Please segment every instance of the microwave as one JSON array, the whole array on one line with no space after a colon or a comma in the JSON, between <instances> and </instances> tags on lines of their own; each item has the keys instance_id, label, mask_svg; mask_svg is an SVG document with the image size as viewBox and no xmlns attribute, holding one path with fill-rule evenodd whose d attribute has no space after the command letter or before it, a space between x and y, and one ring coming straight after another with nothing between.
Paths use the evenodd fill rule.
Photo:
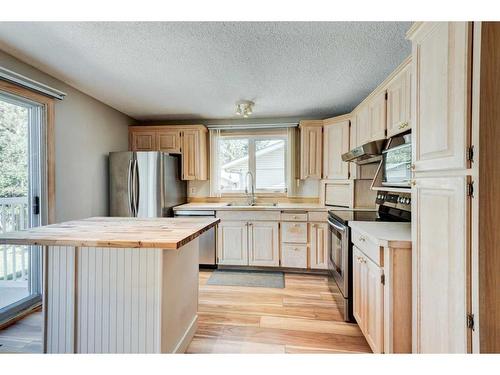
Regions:
<instances>
[{"instance_id":1,"label":"microwave","mask_svg":"<svg viewBox=\"0 0 500 375\"><path fill-rule=\"evenodd\" d=\"M395 187L410 187L411 175L411 143L405 143L400 145L383 151L382 154L383 158L382 165L383 171L382 186Z\"/></svg>"}]
</instances>

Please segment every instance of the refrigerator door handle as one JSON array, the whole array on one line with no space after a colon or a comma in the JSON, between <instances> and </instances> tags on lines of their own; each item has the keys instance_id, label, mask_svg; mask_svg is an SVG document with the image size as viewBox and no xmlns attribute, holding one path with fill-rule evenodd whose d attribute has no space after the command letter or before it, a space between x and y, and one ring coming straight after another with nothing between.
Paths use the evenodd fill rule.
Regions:
<instances>
[{"instance_id":1,"label":"refrigerator door handle","mask_svg":"<svg viewBox=\"0 0 500 375\"><path fill-rule=\"evenodd\" d=\"M133 175L132 177L133 164L134 160L130 159L132 160L129 160L128 169L128 204L129 212L131 216L135 216L134 213L134 209L133 198L134 200L133 193Z\"/></svg>"},{"instance_id":2,"label":"refrigerator door handle","mask_svg":"<svg viewBox=\"0 0 500 375\"><path fill-rule=\"evenodd\" d=\"M135 160L134 171L134 195L135 215L133 216L137 217L139 208L140 187L139 178L138 162L139 161Z\"/></svg>"}]
</instances>

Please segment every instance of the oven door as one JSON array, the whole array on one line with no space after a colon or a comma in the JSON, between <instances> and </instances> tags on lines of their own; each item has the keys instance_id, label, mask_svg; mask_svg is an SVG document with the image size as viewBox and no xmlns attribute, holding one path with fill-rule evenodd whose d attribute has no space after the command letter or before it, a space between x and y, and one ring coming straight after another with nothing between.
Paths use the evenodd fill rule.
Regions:
<instances>
[{"instance_id":1,"label":"oven door","mask_svg":"<svg viewBox=\"0 0 500 375\"><path fill-rule=\"evenodd\" d=\"M328 243L329 249L328 266L329 270L344 298L348 298L350 293L348 284L349 276L348 261L349 263L349 245L348 232L349 228L345 225L336 221L332 218L328 218L329 230L329 234Z\"/></svg>"}]
</instances>

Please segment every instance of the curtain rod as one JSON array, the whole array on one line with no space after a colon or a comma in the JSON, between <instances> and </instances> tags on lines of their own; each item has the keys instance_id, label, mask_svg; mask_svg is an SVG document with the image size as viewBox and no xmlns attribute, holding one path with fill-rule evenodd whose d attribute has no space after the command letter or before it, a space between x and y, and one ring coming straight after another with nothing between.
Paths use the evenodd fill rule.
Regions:
<instances>
[{"instance_id":1,"label":"curtain rod","mask_svg":"<svg viewBox=\"0 0 500 375\"><path fill-rule=\"evenodd\" d=\"M206 125L207 129L219 130L246 129L268 129L291 128L298 127L298 123L273 123L275 124L267 123L263 124L234 124L230 125L218 124L214 124Z\"/></svg>"},{"instance_id":2,"label":"curtain rod","mask_svg":"<svg viewBox=\"0 0 500 375\"><path fill-rule=\"evenodd\" d=\"M13 83L17 84L21 86L54 98L61 100L67 95L63 92L19 74L5 68L0 67L0 79Z\"/></svg>"}]
</instances>

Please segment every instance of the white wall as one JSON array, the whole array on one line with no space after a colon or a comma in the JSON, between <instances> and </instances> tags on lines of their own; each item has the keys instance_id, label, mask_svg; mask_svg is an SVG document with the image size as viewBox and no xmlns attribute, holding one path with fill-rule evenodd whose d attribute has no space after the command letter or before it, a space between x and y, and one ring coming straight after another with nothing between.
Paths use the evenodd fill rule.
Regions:
<instances>
[{"instance_id":1,"label":"white wall","mask_svg":"<svg viewBox=\"0 0 500 375\"><path fill-rule=\"evenodd\" d=\"M110 151L128 150L128 132L127 126L135 120L58 80L28 65L5 53L0 50L0 66L16 72L65 92L68 94L63 101L56 101L55 116L56 220L57 222L93 216L102 216L108 214L108 181L107 156Z\"/></svg>"}]
</instances>

